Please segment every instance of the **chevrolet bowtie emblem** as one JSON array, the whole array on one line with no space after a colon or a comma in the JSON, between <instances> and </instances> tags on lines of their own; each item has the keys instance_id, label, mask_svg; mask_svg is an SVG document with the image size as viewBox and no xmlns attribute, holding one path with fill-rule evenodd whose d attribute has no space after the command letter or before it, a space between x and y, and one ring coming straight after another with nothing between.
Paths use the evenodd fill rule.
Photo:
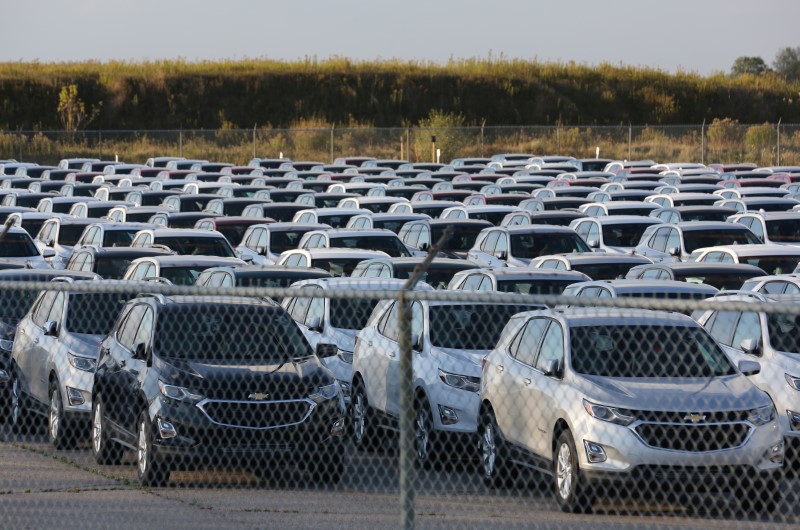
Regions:
<instances>
[{"instance_id":1,"label":"chevrolet bowtie emblem","mask_svg":"<svg viewBox=\"0 0 800 530\"><path fill-rule=\"evenodd\" d=\"M692 414L688 414L682 418L686 421L689 421L693 423L699 423L705 420L706 416L700 413L690 413Z\"/></svg>"},{"instance_id":2,"label":"chevrolet bowtie emblem","mask_svg":"<svg viewBox=\"0 0 800 530\"><path fill-rule=\"evenodd\" d=\"M258 401L267 399L270 395L266 393L252 393L248 395L248 399L250 400L254 400Z\"/></svg>"}]
</instances>

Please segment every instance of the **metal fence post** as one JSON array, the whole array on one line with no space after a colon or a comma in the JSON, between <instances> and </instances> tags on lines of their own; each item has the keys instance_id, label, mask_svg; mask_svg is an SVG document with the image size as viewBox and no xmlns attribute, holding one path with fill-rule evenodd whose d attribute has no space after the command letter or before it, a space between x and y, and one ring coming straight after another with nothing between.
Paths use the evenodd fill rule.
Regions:
<instances>
[{"instance_id":1,"label":"metal fence post","mask_svg":"<svg viewBox=\"0 0 800 530\"><path fill-rule=\"evenodd\" d=\"M628 133L628 160L632 160L632 124L633 123L629 122Z\"/></svg>"},{"instance_id":2,"label":"metal fence post","mask_svg":"<svg viewBox=\"0 0 800 530\"><path fill-rule=\"evenodd\" d=\"M330 163L333 164L334 160L334 131L335 125L331 125L330 136Z\"/></svg>"},{"instance_id":3,"label":"metal fence post","mask_svg":"<svg viewBox=\"0 0 800 530\"><path fill-rule=\"evenodd\" d=\"M480 135L480 156L483 157L485 156L484 153L485 144L484 143L485 140L484 135L484 131L486 120L484 119L481 124Z\"/></svg>"},{"instance_id":4,"label":"metal fence post","mask_svg":"<svg viewBox=\"0 0 800 530\"><path fill-rule=\"evenodd\" d=\"M561 126L559 122L557 125L557 155L561 156Z\"/></svg>"},{"instance_id":5,"label":"metal fence post","mask_svg":"<svg viewBox=\"0 0 800 530\"><path fill-rule=\"evenodd\" d=\"M253 158L256 158L256 137L257 131L256 133L257 124L254 124L253 131Z\"/></svg>"},{"instance_id":6,"label":"metal fence post","mask_svg":"<svg viewBox=\"0 0 800 530\"><path fill-rule=\"evenodd\" d=\"M406 144L407 156L407 160L411 161L411 157L410 138L410 128L409 126L406 130Z\"/></svg>"},{"instance_id":7,"label":"metal fence post","mask_svg":"<svg viewBox=\"0 0 800 530\"><path fill-rule=\"evenodd\" d=\"M411 330L410 320L411 316L410 306L407 302L405 295L405 290L400 290L398 300L398 326L400 354L399 366L400 370L400 380L399 384L400 400L399 436L400 448L400 483L401 513L402 529L411 530L415 527L415 496L414 483L415 479L414 456L414 428L413 375L413 368Z\"/></svg>"},{"instance_id":8,"label":"metal fence post","mask_svg":"<svg viewBox=\"0 0 800 530\"><path fill-rule=\"evenodd\" d=\"M182 129L183 128L179 129L179 156L183 158L183 136Z\"/></svg>"},{"instance_id":9,"label":"metal fence post","mask_svg":"<svg viewBox=\"0 0 800 530\"><path fill-rule=\"evenodd\" d=\"M701 164L705 165L705 124L706 122L705 117L701 125Z\"/></svg>"},{"instance_id":10,"label":"metal fence post","mask_svg":"<svg viewBox=\"0 0 800 530\"><path fill-rule=\"evenodd\" d=\"M780 135L780 130L782 117L778 119L777 127L776 150L776 165L779 166L781 165L781 158Z\"/></svg>"}]
</instances>

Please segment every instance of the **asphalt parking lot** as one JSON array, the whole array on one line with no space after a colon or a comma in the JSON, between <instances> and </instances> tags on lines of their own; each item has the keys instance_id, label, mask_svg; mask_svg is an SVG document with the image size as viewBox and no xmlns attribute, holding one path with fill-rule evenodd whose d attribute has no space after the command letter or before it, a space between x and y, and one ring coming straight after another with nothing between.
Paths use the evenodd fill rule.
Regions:
<instances>
[{"instance_id":1,"label":"asphalt parking lot","mask_svg":"<svg viewBox=\"0 0 800 530\"><path fill-rule=\"evenodd\" d=\"M17 438L4 428L0 432L0 510L3 528L33 528L84 529L113 527L189 529L224 528L273 528L292 529L329 527L354 529L391 528L400 527L396 456L391 453L371 455L349 450L347 468L340 485L321 488L290 472L267 484L246 472L210 470L174 473L170 488L143 489L138 486L131 454L121 466L98 467L87 448L70 451L54 451L43 434ZM416 522L419 528L574 528L588 525L592 528L768 528L800 525L800 481L784 481L784 502L772 517L746 518L731 515L732 499L717 498L691 512L680 506L661 505L635 499L611 504L600 503L594 515L573 515L560 513L549 493L542 493L536 480L523 487L494 492L485 488L474 470L453 468L419 472L418 479Z\"/></svg>"}]
</instances>

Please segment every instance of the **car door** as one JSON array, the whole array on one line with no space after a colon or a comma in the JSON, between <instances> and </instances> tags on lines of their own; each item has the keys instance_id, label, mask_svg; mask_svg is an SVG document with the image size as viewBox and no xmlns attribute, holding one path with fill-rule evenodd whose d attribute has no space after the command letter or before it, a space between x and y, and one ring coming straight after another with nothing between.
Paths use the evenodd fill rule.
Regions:
<instances>
[{"instance_id":1,"label":"car door","mask_svg":"<svg viewBox=\"0 0 800 530\"><path fill-rule=\"evenodd\" d=\"M40 330L48 316L57 293L50 291L41 294L29 312L18 324L13 349L13 358L24 392L31 394L35 386L34 379L34 363L37 355L36 351L40 337Z\"/></svg>"},{"instance_id":2,"label":"car door","mask_svg":"<svg viewBox=\"0 0 800 530\"><path fill-rule=\"evenodd\" d=\"M58 335L61 331L67 296L65 292L56 292L49 310L42 325L35 323L34 332L34 343L31 349L30 386L31 395L39 401L45 403L49 400L48 375L51 358L55 355L59 345ZM44 332L51 322L55 324L56 334L48 334Z\"/></svg>"},{"instance_id":3,"label":"car door","mask_svg":"<svg viewBox=\"0 0 800 530\"><path fill-rule=\"evenodd\" d=\"M397 313L397 303L395 302L386 308L375 327L364 328L358 337L359 353L357 357L358 368L363 376L368 400L371 406L381 411L387 411L387 401L389 364L392 355L396 355L396 340L398 336Z\"/></svg>"},{"instance_id":4,"label":"car door","mask_svg":"<svg viewBox=\"0 0 800 530\"><path fill-rule=\"evenodd\" d=\"M387 341L384 351L387 355L386 366L387 370L386 379L386 412L394 416L398 416L400 408L400 358L399 329L395 328L397 332L391 340ZM419 302L414 302L411 307L411 330L412 340L416 337L422 337L423 331L423 308ZM426 361L428 354L423 347L423 352L416 351L412 352L413 360L413 367L415 380L420 373L427 365ZM393 316L397 326L397 305L396 303ZM418 345L422 343L421 339L417 339ZM421 359L420 356L426 356L426 359Z\"/></svg>"},{"instance_id":5,"label":"car door","mask_svg":"<svg viewBox=\"0 0 800 530\"><path fill-rule=\"evenodd\" d=\"M132 434L129 424L131 400L127 390L123 391L127 377L125 373L132 358L131 348L146 308L146 304L135 304L127 309L112 334L101 345L100 355L102 360L97 371L97 378L105 402L107 418Z\"/></svg>"},{"instance_id":6,"label":"car door","mask_svg":"<svg viewBox=\"0 0 800 530\"><path fill-rule=\"evenodd\" d=\"M525 392L526 403L531 404L530 409L529 421L526 425L525 438L530 441L530 449L537 454L548 458L551 454L552 431L559 411L560 375L564 365L564 332L560 322L551 318L541 342L533 369L526 365L523 381ZM547 373L547 366L555 366L559 367L555 373Z\"/></svg>"},{"instance_id":7,"label":"car door","mask_svg":"<svg viewBox=\"0 0 800 530\"><path fill-rule=\"evenodd\" d=\"M505 263L494 256L499 237L501 235L499 230L490 230L487 235L482 241L478 247L474 247L468 251L467 259L481 266L489 267L492 266L501 266Z\"/></svg>"}]
</instances>

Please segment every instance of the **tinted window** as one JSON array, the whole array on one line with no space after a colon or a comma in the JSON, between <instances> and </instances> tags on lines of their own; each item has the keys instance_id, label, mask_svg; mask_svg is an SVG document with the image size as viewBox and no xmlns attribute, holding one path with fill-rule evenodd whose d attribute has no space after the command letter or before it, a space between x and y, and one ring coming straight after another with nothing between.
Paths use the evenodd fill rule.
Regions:
<instances>
[{"instance_id":1,"label":"tinted window","mask_svg":"<svg viewBox=\"0 0 800 530\"><path fill-rule=\"evenodd\" d=\"M333 327L354 330L360 330L365 327L370 316L378 301L377 299L370 300L364 299L331 299L330 306L330 322Z\"/></svg>"},{"instance_id":2,"label":"tinted window","mask_svg":"<svg viewBox=\"0 0 800 530\"><path fill-rule=\"evenodd\" d=\"M130 264L133 259L127 258L110 258L101 256L97 256L95 262L95 272L105 279L122 279Z\"/></svg>"},{"instance_id":3,"label":"tinted window","mask_svg":"<svg viewBox=\"0 0 800 530\"><path fill-rule=\"evenodd\" d=\"M784 314L767 314L767 324L770 343L774 349L784 352L796 353L800 353L800 333L797 331L800 330L800 316Z\"/></svg>"},{"instance_id":4,"label":"tinted window","mask_svg":"<svg viewBox=\"0 0 800 530\"><path fill-rule=\"evenodd\" d=\"M521 312L538 308L534 306L506 305L479 305L453 305L431 306L430 311L430 334L431 344L443 348L489 350L495 346L502 330L512 315Z\"/></svg>"},{"instance_id":5,"label":"tinted window","mask_svg":"<svg viewBox=\"0 0 800 530\"><path fill-rule=\"evenodd\" d=\"M497 279L497 291L504 292L524 294L538 294L557 295L561 294L566 287L576 281L569 280L509 280Z\"/></svg>"},{"instance_id":6,"label":"tinted window","mask_svg":"<svg viewBox=\"0 0 800 530\"><path fill-rule=\"evenodd\" d=\"M85 225L61 225L58 234L58 243L63 246L70 246L75 245L85 229Z\"/></svg>"},{"instance_id":7,"label":"tinted window","mask_svg":"<svg viewBox=\"0 0 800 530\"><path fill-rule=\"evenodd\" d=\"M198 255L222 257L234 257L234 254L226 240L218 237L197 237L191 238L185 236L181 237L158 237L155 242L159 244L165 245L180 255Z\"/></svg>"},{"instance_id":8,"label":"tinted window","mask_svg":"<svg viewBox=\"0 0 800 530\"><path fill-rule=\"evenodd\" d=\"M443 247L444 250L459 251L468 251L473 245L479 233L483 227L481 226L456 226ZM438 241L442 236L445 230L445 226L434 226L431 231L431 238L434 243Z\"/></svg>"},{"instance_id":9,"label":"tinted window","mask_svg":"<svg viewBox=\"0 0 800 530\"><path fill-rule=\"evenodd\" d=\"M331 238L330 242L330 246L334 248L353 248L369 250L376 250L386 252L389 256L396 257L406 257L410 255L406 248L396 236L356 236L352 237Z\"/></svg>"},{"instance_id":10,"label":"tinted window","mask_svg":"<svg viewBox=\"0 0 800 530\"><path fill-rule=\"evenodd\" d=\"M712 230L694 230L684 231L684 245L686 252L690 253L699 248L735 244L756 244L760 243L757 237L745 228L738 230L716 228Z\"/></svg>"},{"instance_id":11,"label":"tinted window","mask_svg":"<svg viewBox=\"0 0 800 530\"><path fill-rule=\"evenodd\" d=\"M607 225L603 227L603 238L604 244L609 246L632 247L638 245L642 235L647 226L645 223L640 224L622 225Z\"/></svg>"},{"instance_id":12,"label":"tinted window","mask_svg":"<svg viewBox=\"0 0 800 530\"><path fill-rule=\"evenodd\" d=\"M273 254L278 254L288 250L296 249L300 239L308 230L297 230L291 231L270 232L270 249Z\"/></svg>"},{"instance_id":13,"label":"tinted window","mask_svg":"<svg viewBox=\"0 0 800 530\"><path fill-rule=\"evenodd\" d=\"M769 239L775 242L784 242L795 243L800 242L800 220L796 219L787 219L783 220L771 220L766 222Z\"/></svg>"},{"instance_id":14,"label":"tinted window","mask_svg":"<svg viewBox=\"0 0 800 530\"><path fill-rule=\"evenodd\" d=\"M161 277L165 278L176 285L193 285L204 269L203 267L169 267L167 268L162 268L160 274Z\"/></svg>"},{"instance_id":15,"label":"tinted window","mask_svg":"<svg viewBox=\"0 0 800 530\"><path fill-rule=\"evenodd\" d=\"M107 247L130 247L131 244L138 230L105 230L103 237L102 246Z\"/></svg>"},{"instance_id":16,"label":"tinted window","mask_svg":"<svg viewBox=\"0 0 800 530\"><path fill-rule=\"evenodd\" d=\"M523 234L512 234L510 238L511 242L511 255L523 258L533 258L547 255L580 252L592 252L588 246L577 234L571 233L541 233L537 234L529 233Z\"/></svg>"},{"instance_id":17,"label":"tinted window","mask_svg":"<svg viewBox=\"0 0 800 530\"><path fill-rule=\"evenodd\" d=\"M123 295L112 293L74 293L70 295L67 311L66 329L73 333L104 335L110 332L122 306L128 301Z\"/></svg>"},{"instance_id":18,"label":"tinted window","mask_svg":"<svg viewBox=\"0 0 800 530\"><path fill-rule=\"evenodd\" d=\"M39 255L38 249L28 234L20 233L7 233L0 244L0 257L31 257Z\"/></svg>"}]
</instances>

